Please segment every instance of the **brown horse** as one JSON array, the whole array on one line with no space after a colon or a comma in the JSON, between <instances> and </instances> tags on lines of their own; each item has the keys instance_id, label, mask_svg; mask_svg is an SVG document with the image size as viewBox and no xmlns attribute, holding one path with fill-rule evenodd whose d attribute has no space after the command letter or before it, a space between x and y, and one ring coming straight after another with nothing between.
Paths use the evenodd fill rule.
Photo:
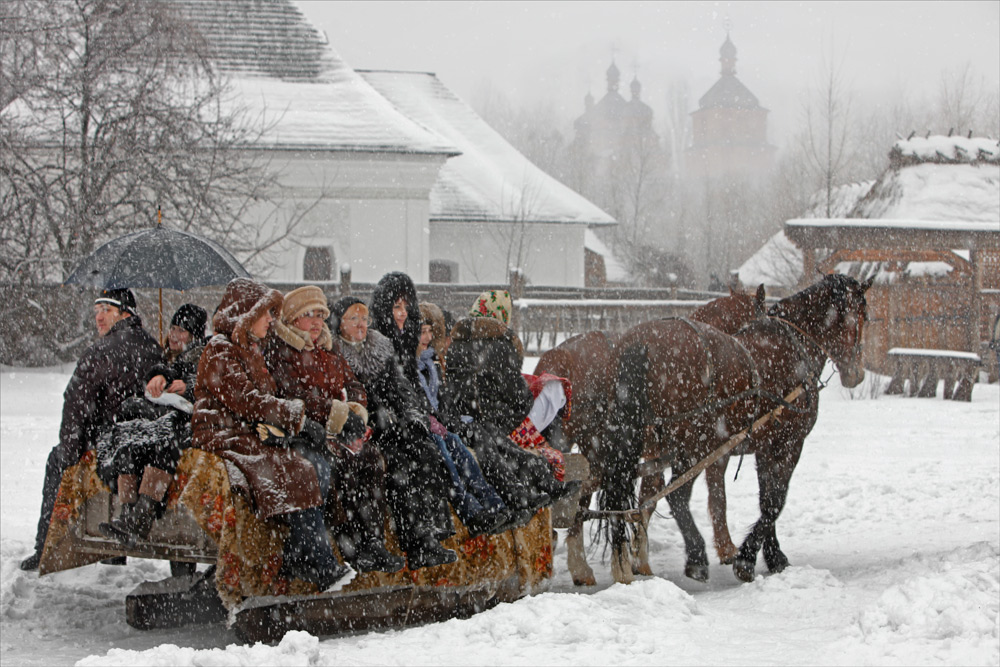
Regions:
<instances>
[{"instance_id":1,"label":"brown horse","mask_svg":"<svg viewBox=\"0 0 1000 667\"><path fill-rule=\"evenodd\" d=\"M546 372L568 378L573 388L573 403L570 417L562 423L563 434L568 441L577 445L590 464L590 476L582 488L579 510L567 537L567 564L576 585L594 585L596 580L585 556L583 541L583 511L589 508L592 494L601 487L606 462L614 453L608 446L610 440L606 431L617 374L616 335L598 331L573 336L543 355L536 366L535 374ZM743 325L764 315L764 289L762 284L753 295L735 292L729 296L714 300L694 311L690 319L708 324L733 334ZM710 491L709 504L714 526L719 516L729 550L723 551L726 543L717 541L720 559L728 558L731 563L736 551L729 538L725 522L725 494L724 483L725 461L720 461L705 472ZM643 495L655 492L662 484L662 472L643 478ZM644 561L636 566L639 574L648 570L648 563ZM640 545L639 551L644 555L645 549Z\"/></svg>"},{"instance_id":2,"label":"brown horse","mask_svg":"<svg viewBox=\"0 0 1000 667\"><path fill-rule=\"evenodd\" d=\"M783 402L782 398L801 385L806 391L779 421L773 419L751 437L755 447L761 515L742 544L734 564L734 573L744 581L752 581L758 552L763 548L766 565L775 573L789 564L776 538L775 523L786 501L789 480L817 416L821 371L828 357L837 365L843 386L854 387L865 377L861 361L861 336L867 310L864 294L870 285L842 275L829 275L811 287L775 304L766 319L754 320L731 336L705 326L698 331L672 320L644 323L625 333L618 342L618 378L609 431L616 454L605 469L601 508L616 513L635 506L633 479L641 456L652 444L658 457L669 460L675 480L729 439ZM702 582L709 577L705 544L690 513L691 478L667 498L685 542L687 575ZM608 524L612 550L612 569L616 582L631 582L632 566L627 544L628 530L621 514L613 514Z\"/></svg>"}]
</instances>

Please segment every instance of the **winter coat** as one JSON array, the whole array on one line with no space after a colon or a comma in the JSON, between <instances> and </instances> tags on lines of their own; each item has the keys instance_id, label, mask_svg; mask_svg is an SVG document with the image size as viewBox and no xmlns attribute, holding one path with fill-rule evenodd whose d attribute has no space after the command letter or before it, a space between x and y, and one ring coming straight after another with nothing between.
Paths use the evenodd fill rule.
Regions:
<instances>
[{"instance_id":1,"label":"winter coat","mask_svg":"<svg viewBox=\"0 0 1000 667\"><path fill-rule=\"evenodd\" d=\"M143 329L141 319L134 315L118 322L83 353L65 390L60 435L60 446L69 460L76 461L86 450L95 448L99 434L111 424L125 398L142 395L147 371L161 359L160 347L154 338Z\"/></svg>"},{"instance_id":2,"label":"winter coat","mask_svg":"<svg viewBox=\"0 0 1000 667\"><path fill-rule=\"evenodd\" d=\"M385 275L374 288L369 309L371 320L371 328L382 334L391 341L396 357L396 362L401 367L404 377L415 387L419 387L416 364L416 352L419 342L421 327L421 318L415 286L412 280L407 274L400 272L392 272ZM392 305L400 298L405 298L407 305L407 318L401 331L393 320Z\"/></svg>"},{"instance_id":3,"label":"winter coat","mask_svg":"<svg viewBox=\"0 0 1000 667\"><path fill-rule=\"evenodd\" d=\"M265 344L264 352L266 363L277 385L277 396L302 399L305 403L307 417L322 424L326 423L334 400L356 402L367 406L367 398L365 390L342 355L337 350L333 350L332 339L324 324L324 332L315 346L307 333L290 326L275 322L275 328Z\"/></svg>"},{"instance_id":4,"label":"winter coat","mask_svg":"<svg viewBox=\"0 0 1000 667\"><path fill-rule=\"evenodd\" d=\"M339 342L340 350L358 379L364 385L368 401L369 421L377 441L386 432L398 427L407 427L416 423L427 424L426 413L422 408L422 402L415 389L404 376L396 361L396 357L391 341L376 330L370 329L364 342L350 343L341 338Z\"/></svg>"},{"instance_id":5,"label":"winter coat","mask_svg":"<svg viewBox=\"0 0 1000 667\"><path fill-rule=\"evenodd\" d=\"M171 359L169 348L163 351L161 360L147 373L146 382L159 375L164 375L167 387L175 380L182 380L186 386L183 396L190 402L194 402L194 389L197 373L198 363L207 343L208 339L196 339L191 342L177 355Z\"/></svg>"},{"instance_id":6,"label":"winter coat","mask_svg":"<svg viewBox=\"0 0 1000 667\"><path fill-rule=\"evenodd\" d=\"M296 435L305 422L305 407L303 401L280 399L275 394L277 386L266 367L260 344L251 334L251 327L266 311L279 312L283 301L280 293L248 279L235 279L229 283L213 320L213 328L217 333L209 342L199 364L195 389L196 400L192 420L192 443L194 447L215 453L236 467L245 479L231 471L231 483L249 494L259 516L263 519L321 505L323 501L315 469L309 461L290 449L266 444L260 440L256 428L259 423L271 424Z\"/></svg>"},{"instance_id":7,"label":"winter coat","mask_svg":"<svg viewBox=\"0 0 1000 667\"><path fill-rule=\"evenodd\" d=\"M441 412L449 429L461 433L460 424L455 421L459 415L468 415L476 422L494 424L502 433L510 433L524 420L533 405L533 396L521 372L523 360L523 348L515 333L501 322L492 318L465 318L457 322L452 332L452 342L446 354L447 380L441 391Z\"/></svg>"}]
</instances>

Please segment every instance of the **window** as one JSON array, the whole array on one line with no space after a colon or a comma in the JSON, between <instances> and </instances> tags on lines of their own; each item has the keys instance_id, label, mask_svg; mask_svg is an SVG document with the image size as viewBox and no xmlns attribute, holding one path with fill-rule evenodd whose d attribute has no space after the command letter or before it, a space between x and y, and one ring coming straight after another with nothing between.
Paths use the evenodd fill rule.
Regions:
<instances>
[{"instance_id":1,"label":"window","mask_svg":"<svg viewBox=\"0 0 1000 667\"><path fill-rule=\"evenodd\" d=\"M429 266L429 279L431 283L458 283L458 266L456 262L445 260L431 260Z\"/></svg>"},{"instance_id":2,"label":"window","mask_svg":"<svg viewBox=\"0 0 1000 667\"><path fill-rule=\"evenodd\" d=\"M306 247L305 254L303 260L303 281L327 281L333 279L333 251L328 247Z\"/></svg>"}]
</instances>

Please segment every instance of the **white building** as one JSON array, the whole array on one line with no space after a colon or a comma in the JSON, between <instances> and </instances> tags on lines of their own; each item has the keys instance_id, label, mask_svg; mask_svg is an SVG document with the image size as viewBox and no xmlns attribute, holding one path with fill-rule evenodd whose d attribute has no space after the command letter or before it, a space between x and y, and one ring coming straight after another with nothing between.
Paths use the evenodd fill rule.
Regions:
<instances>
[{"instance_id":1,"label":"white building","mask_svg":"<svg viewBox=\"0 0 1000 667\"><path fill-rule=\"evenodd\" d=\"M283 188L280 210L251 210L265 227L273 217L303 216L294 241L283 243L269 261L275 268L263 278L274 281L336 280L339 266L349 264L355 281L374 282L389 270L404 270L418 282L503 283L510 267L519 267L535 285L584 286L585 232L589 226L616 224L610 216L530 163L430 73L357 72L346 64L290 0L179 0L179 7L206 38L218 68L232 78L234 102L265 121L267 133L248 150L266 152Z\"/></svg>"}]
</instances>

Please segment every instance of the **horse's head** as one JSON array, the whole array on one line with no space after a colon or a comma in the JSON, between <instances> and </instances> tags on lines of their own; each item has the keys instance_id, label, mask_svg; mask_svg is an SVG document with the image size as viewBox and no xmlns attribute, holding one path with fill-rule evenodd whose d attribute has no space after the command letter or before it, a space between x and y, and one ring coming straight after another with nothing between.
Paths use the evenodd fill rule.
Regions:
<instances>
[{"instance_id":1,"label":"horse's head","mask_svg":"<svg viewBox=\"0 0 1000 667\"><path fill-rule=\"evenodd\" d=\"M818 283L780 302L772 310L771 314L790 321L811 338L833 361L841 377L841 384L849 389L861 383L865 375L862 356L863 325L867 318L867 305L865 293L871 286L873 279L860 282L851 277L839 274L829 274Z\"/></svg>"}]
</instances>

